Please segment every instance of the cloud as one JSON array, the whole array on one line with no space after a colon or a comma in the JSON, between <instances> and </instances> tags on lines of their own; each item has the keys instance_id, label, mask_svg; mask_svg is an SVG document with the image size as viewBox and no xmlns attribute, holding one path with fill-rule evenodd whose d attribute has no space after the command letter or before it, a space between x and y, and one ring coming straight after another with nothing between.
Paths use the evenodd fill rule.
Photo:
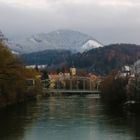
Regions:
<instances>
[{"instance_id":1,"label":"cloud","mask_svg":"<svg viewBox=\"0 0 140 140\"><path fill-rule=\"evenodd\" d=\"M101 1L99 0L99 4L102 6L110 6L110 7L114 6L119 8L121 8L117 6L126 7L134 7L139 5L140 3L138 0L122 0L124 1L116 0L103 0Z\"/></svg>"},{"instance_id":2,"label":"cloud","mask_svg":"<svg viewBox=\"0 0 140 140\"><path fill-rule=\"evenodd\" d=\"M0 4L1 3L13 6L20 8L26 7L27 8L34 8L38 9L39 8L45 8L47 5L46 0L0 0Z\"/></svg>"},{"instance_id":3,"label":"cloud","mask_svg":"<svg viewBox=\"0 0 140 140\"><path fill-rule=\"evenodd\" d=\"M122 0L124 1L120 0L0 0L0 3L2 3L10 5L14 5L18 7L22 7L35 8L46 8L50 6L51 5L57 6L60 5L66 4L75 5L79 4L84 6L85 5L92 5L109 6L122 6L127 7L132 6L136 6L140 5L140 1L138 0Z\"/></svg>"},{"instance_id":4,"label":"cloud","mask_svg":"<svg viewBox=\"0 0 140 140\"><path fill-rule=\"evenodd\" d=\"M118 0L0 0L0 28L7 36L11 37L15 36L33 34L39 32L47 32L58 29L62 28L66 28L70 29L77 30L90 34L104 43L119 42L123 42L123 40L126 42L139 43L140 29L139 27L140 23L139 13L140 13L140 0L122 0L124 1Z\"/></svg>"}]
</instances>

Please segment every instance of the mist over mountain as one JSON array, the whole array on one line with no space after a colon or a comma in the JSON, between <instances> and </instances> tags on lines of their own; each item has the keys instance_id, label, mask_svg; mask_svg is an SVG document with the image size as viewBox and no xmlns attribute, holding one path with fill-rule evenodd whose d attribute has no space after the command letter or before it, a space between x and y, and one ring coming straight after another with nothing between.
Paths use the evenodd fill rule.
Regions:
<instances>
[{"instance_id":1,"label":"mist over mountain","mask_svg":"<svg viewBox=\"0 0 140 140\"><path fill-rule=\"evenodd\" d=\"M24 54L22 53L29 53L42 51L47 50L69 50L75 53L76 52L82 52L87 51L93 48L103 47L104 46L92 37L83 33L77 32L78 31L66 30L58 30L48 33L43 33L35 35L31 35L33 36L27 38L23 38L19 40L9 42L9 48L14 51L17 52Z\"/></svg>"}]
</instances>

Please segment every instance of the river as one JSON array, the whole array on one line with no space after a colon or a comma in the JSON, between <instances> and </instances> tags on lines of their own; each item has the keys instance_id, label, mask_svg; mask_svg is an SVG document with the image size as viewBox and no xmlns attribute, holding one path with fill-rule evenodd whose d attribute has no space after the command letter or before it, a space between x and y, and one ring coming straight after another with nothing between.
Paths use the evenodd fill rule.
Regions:
<instances>
[{"instance_id":1,"label":"river","mask_svg":"<svg viewBox=\"0 0 140 140\"><path fill-rule=\"evenodd\" d=\"M116 111L115 114L110 111L101 103L100 99L97 99L90 95L91 96L69 96L51 97L39 100L40 101L32 101L27 103L23 103L0 111L0 140L140 140L140 117L133 114L124 114Z\"/></svg>"}]
</instances>

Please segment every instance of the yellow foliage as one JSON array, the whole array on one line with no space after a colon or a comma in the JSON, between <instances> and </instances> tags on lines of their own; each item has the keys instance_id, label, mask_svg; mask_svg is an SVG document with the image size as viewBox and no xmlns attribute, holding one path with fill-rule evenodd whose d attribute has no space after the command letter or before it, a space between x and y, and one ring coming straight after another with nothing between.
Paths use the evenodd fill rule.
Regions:
<instances>
[{"instance_id":1,"label":"yellow foliage","mask_svg":"<svg viewBox=\"0 0 140 140\"><path fill-rule=\"evenodd\" d=\"M0 43L0 99L4 99L4 103L6 101L7 104L10 104L15 102L24 100L28 93L28 88L26 83L26 79L37 79L35 78L39 77L40 73L33 69L26 69L18 57L18 56L12 54L9 50L4 44ZM34 87L37 92L41 88L37 88L41 85L37 86ZM35 94L35 91L33 91L33 94ZM1 106L1 101L0 104ZM37 81L36 83L38 83Z\"/></svg>"},{"instance_id":2,"label":"yellow foliage","mask_svg":"<svg viewBox=\"0 0 140 140\"><path fill-rule=\"evenodd\" d=\"M36 79L37 76L41 74L34 69L26 69L25 67L24 71L24 75L28 80L28 78L32 78Z\"/></svg>"}]
</instances>

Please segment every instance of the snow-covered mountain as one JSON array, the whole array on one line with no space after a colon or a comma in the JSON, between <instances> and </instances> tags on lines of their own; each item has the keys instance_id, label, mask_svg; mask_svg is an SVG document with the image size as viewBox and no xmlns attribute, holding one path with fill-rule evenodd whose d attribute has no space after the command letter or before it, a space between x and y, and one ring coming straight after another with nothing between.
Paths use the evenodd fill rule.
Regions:
<instances>
[{"instance_id":1,"label":"snow-covered mountain","mask_svg":"<svg viewBox=\"0 0 140 140\"><path fill-rule=\"evenodd\" d=\"M89 50L95 48L103 47L103 45L100 45L102 44L97 41L92 39L93 40L89 40L81 47L81 51L80 52L88 51Z\"/></svg>"},{"instance_id":2,"label":"snow-covered mountain","mask_svg":"<svg viewBox=\"0 0 140 140\"><path fill-rule=\"evenodd\" d=\"M31 36L32 37L25 38L18 40L9 42L9 48L16 52L23 53L29 53L41 51L48 50L56 50L54 49L61 50L70 50L73 52L81 52L94 48L102 47L103 45L97 41L92 37L88 35L76 31L68 30L58 30L48 33L43 33Z\"/></svg>"}]
</instances>

